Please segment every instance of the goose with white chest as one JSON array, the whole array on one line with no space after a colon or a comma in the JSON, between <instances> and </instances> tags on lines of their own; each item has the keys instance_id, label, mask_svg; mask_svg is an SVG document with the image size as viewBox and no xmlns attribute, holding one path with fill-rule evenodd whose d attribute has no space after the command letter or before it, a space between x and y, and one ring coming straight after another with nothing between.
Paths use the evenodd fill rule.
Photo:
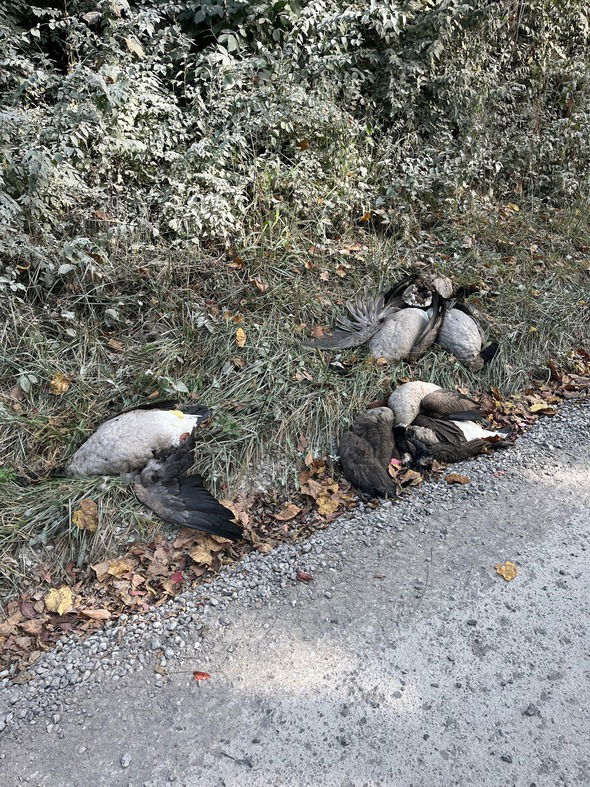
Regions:
<instances>
[{"instance_id":1,"label":"goose with white chest","mask_svg":"<svg viewBox=\"0 0 590 787\"><path fill-rule=\"evenodd\" d=\"M118 475L133 484L137 497L164 520L182 526L186 526L235 540L241 536L241 529L232 521L233 513L220 504L206 489L200 475L188 475L188 470L193 466L197 430L200 424L211 416L210 410L202 405L167 408L166 403L159 402L152 405L130 409L102 423L75 453L65 466L63 475L73 477Z\"/></svg>"}]
</instances>

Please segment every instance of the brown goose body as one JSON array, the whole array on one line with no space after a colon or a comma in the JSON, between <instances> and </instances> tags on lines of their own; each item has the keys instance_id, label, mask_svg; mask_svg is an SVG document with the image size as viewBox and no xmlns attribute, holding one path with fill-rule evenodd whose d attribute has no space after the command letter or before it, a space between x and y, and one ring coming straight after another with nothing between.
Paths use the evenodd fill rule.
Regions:
<instances>
[{"instance_id":1,"label":"brown goose body","mask_svg":"<svg viewBox=\"0 0 590 787\"><path fill-rule=\"evenodd\" d=\"M391 458L397 454L393 432L393 412L385 406L366 411L357 417L351 427L342 434L339 445L340 463L345 477L357 488L368 494L394 498L399 492L398 487L387 471Z\"/></svg>"}]
</instances>

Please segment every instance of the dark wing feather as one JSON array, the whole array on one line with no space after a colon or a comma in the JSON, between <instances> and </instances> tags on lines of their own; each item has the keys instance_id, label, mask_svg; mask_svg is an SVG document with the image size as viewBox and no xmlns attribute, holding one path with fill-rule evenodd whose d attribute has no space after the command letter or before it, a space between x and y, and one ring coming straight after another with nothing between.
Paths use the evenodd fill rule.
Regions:
<instances>
[{"instance_id":1,"label":"dark wing feather","mask_svg":"<svg viewBox=\"0 0 590 787\"><path fill-rule=\"evenodd\" d=\"M346 304L346 308L350 317L339 317L336 322L336 329L329 335L305 340L303 344L307 347L321 349L343 349L356 347L368 341L379 329L386 318L393 312L395 308L385 305L384 296L380 295L360 297Z\"/></svg>"},{"instance_id":2,"label":"dark wing feather","mask_svg":"<svg viewBox=\"0 0 590 787\"><path fill-rule=\"evenodd\" d=\"M493 442L483 439L476 439L462 443L461 445L451 445L447 443L440 443L430 447L429 450L433 458L440 462L447 463L456 462L471 458L481 453L494 449L507 447L512 444L508 441L501 440Z\"/></svg>"},{"instance_id":3,"label":"dark wing feather","mask_svg":"<svg viewBox=\"0 0 590 787\"><path fill-rule=\"evenodd\" d=\"M364 492L373 495L396 497L399 493L399 488L387 472L387 468L380 464L376 457L375 452L367 440L350 430L346 430L341 437L339 447L340 461L344 475L353 485Z\"/></svg>"},{"instance_id":4,"label":"dark wing feather","mask_svg":"<svg viewBox=\"0 0 590 787\"><path fill-rule=\"evenodd\" d=\"M389 304L393 299L402 295L406 288L416 282L418 276L411 274L406 276L393 285L385 294L385 303Z\"/></svg>"},{"instance_id":5,"label":"dark wing feather","mask_svg":"<svg viewBox=\"0 0 590 787\"><path fill-rule=\"evenodd\" d=\"M481 420L484 416L481 410L478 402L451 389L439 389L429 394L421 400L421 412L434 418L444 418L448 417L458 420Z\"/></svg>"},{"instance_id":6,"label":"dark wing feather","mask_svg":"<svg viewBox=\"0 0 590 787\"><path fill-rule=\"evenodd\" d=\"M446 311L446 302L442 299L438 292L434 291L433 295L432 314L428 322L419 336L416 340L409 356L409 360L415 360L427 351L437 339Z\"/></svg>"},{"instance_id":7,"label":"dark wing feather","mask_svg":"<svg viewBox=\"0 0 590 787\"><path fill-rule=\"evenodd\" d=\"M440 418L434 418L420 413L411 424L431 429L440 441L454 445L461 444L466 442L464 434L458 426L451 421Z\"/></svg>"},{"instance_id":8,"label":"dark wing feather","mask_svg":"<svg viewBox=\"0 0 590 787\"><path fill-rule=\"evenodd\" d=\"M135 483L134 488L138 498L163 520L181 526L192 528L233 540L240 539L242 530L232 522L233 513L223 506L203 487L199 476L188 476L164 482L158 481L146 486L141 483Z\"/></svg>"}]
</instances>

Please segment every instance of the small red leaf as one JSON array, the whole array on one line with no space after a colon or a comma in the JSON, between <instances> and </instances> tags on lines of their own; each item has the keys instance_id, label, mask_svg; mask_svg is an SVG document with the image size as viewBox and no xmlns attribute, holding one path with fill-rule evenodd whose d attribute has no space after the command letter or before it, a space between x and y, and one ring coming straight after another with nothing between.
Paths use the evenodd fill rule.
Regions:
<instances>
[{"instance_id":1,"label":"small red leaf","mask_svg":"<svg viewBox=\"0 0 590 787\"><path fill-rule=\"evenodd\" d=\"M184 579L183 574L180 570L175 572L170 575L170 580L174 583L179 583L183 582Z\"/></svg>"},{"instance_id":2,"label":"small red leaf","mask_svg":"<svg viewBox=\"0 0 590 787\"><path fill-rule=\"evenodd\" d=\"M297 576L297 580L303 582L309 582L313 580L313 576L310 574L304 571L300 570L298 570L296 576Z\"/></svg>"},{"instance_id":3,"label":"small red leaf","mask_svg":"<svg viewBox=\"0 0 590 787\"><path fill-rule=\"evenodd\" d=\"M197 671L193 672L193 678L198 681L201 681L210 679L211 675L206 672Z\"/></svg>"}]
</instances>

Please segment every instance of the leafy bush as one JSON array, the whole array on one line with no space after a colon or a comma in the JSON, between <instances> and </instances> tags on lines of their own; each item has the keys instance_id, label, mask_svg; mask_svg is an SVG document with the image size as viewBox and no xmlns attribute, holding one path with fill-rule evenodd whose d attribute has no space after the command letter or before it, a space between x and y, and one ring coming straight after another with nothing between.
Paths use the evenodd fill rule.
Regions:
<instances>
[{"instance_id":1,"label":"leafy bush","mask_svg":"<svg viewBox=\"0 0 590 787\"><path fill-rule=\"evenodd\" d=\"M38 5L0 1L1 64L0 153L3 168L0 183L1 250L5 267L0 282L18 294L20 286L52 286L76 266L100 267L102 257L129 243L217 245L237 243L274 216L286 215L319 236L333 235L370 209L376 223L392 232L412 232L432 214L464 208L474 196L497 200L515 195L556 204L588 192L590 136L589 11L584 0L534 0L530 3L411 0L358 4L334 0L259 2L74 0L66 7L39 1Z\"/></svg>"}]
</instances>

